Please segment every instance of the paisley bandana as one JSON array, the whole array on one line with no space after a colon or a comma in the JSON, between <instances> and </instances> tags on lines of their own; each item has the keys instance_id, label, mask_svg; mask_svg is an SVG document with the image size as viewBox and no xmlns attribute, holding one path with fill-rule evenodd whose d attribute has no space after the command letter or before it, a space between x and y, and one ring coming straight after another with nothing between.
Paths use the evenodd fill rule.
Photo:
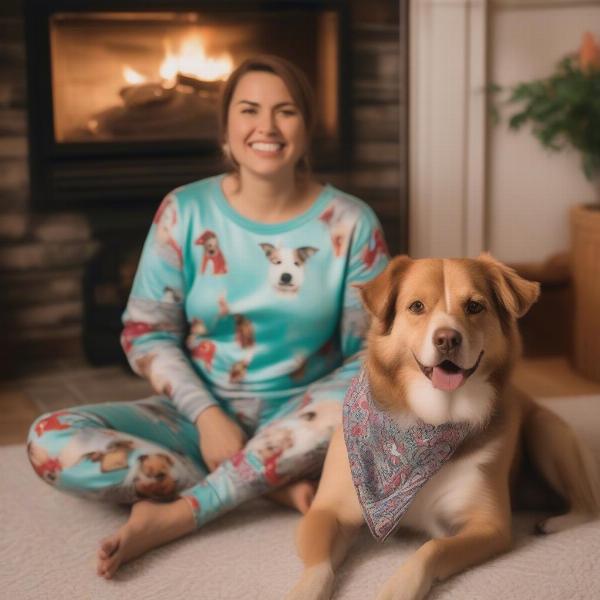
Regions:
<instances>
[{"instance_id":1,"label":"paisley bandana","mask_svg":"<svg viewBox=\"0 0 600 600\"><path fill-rule=\"evenodd\" d=\"M395 530L414 497L421 488L449 459L469 432L469 426L464 423L446 423L436 426L419 421L405 428L388 413L379 409L373 400L367 375L364 369L352 382L344 400L343 413L344 436L353 480L365 519L373 536L379 541L383 541Z\"/></svg>"}]
</instances>

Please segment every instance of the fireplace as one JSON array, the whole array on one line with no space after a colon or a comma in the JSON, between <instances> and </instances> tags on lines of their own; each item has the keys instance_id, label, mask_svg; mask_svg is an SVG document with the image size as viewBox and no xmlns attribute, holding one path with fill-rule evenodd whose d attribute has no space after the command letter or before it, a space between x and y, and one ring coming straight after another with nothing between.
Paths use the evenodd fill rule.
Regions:
<instances>
[{"instance_id":1,"label":"fireplace","mask_svg":"<svg viewBox=\"0 0 600 600\"><path fill-rule=\"evenodd\" d=\"M315 145L317 177L367 201L380 217L393 253L407 251L407 53L407 3L403 0L273 0L260 2L245 0L9 0L7 19L1 18L0 71L4 87L0 107L0 140L3 144L0 173L0 237L2 242L0 299L5 345L5 368L23 357L79 356L82 341L89 359L97 363L117 362L123 358L119 345L120 318L140 249L161 196L168 189L221 171L220 151L208 130L166 127L168 136L161 132L169 102L187 102L192 95L210 97L213 81L183 66L172 74L162 66L166 59L198 44L183 41L209 21L231 31L237 17L253 29L257 50L282 54L301 64L320 94L320 114L334 117L320 123L321 136ZM55 60L67 67L85 59L101 41L105 47L101 66L78 73L92 83L112 83L108 100L105 86L83 95L73 72L54 73ZM151 134L119 127L119 110L145 109L156 119ZM227 52L234 62L243 58L242 37L239 44L226 50L210 39L202 39L204 56L218 63ZM153 52L141 52L147 36L163 27L175 39L153 43ZM55 105L59 95L79 102L79 107ZM120 56L119 64L107 74L111 54ZM290 34L283 26L296 23L303 33ZM331 66L314 58L317 51L330 59ZM115 39L114 30L128 31L121 43ZM163 97L151 98L157 85ZM138 38L136 49L132 48L133 32ZM335 91L323 99L326 88Z\"/></svg>"},{"instance_id":2,"label":"fireplace","mask_svg":"<svg viewBox=\"0 0 600 600\"><path fill-rule=\"evenodd\" d=\"M234 67L250 55L266 52L289 58L304 70L316 91L318 122L313 153L317 169L336 169L345 166L349 154L348 73L344 49L347 39L346 3L342 0L285 0L262 2L247 0L193 0L168 2L164 0L26 0L26 19L29 97L30 173L33 205L39 210L74 208L85 210L126 205L156 205L157 199L175 186L218 172L222 167L217 138L216 106L220 87Z\"/></svg>"}]
</instances>

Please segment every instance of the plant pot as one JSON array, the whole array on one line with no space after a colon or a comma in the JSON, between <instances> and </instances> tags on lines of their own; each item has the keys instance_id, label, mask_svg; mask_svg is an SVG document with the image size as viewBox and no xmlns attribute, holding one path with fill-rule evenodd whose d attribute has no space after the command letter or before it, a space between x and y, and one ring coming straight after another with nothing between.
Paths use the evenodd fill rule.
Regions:
<instances>
[{"instance_id":1,"label":"plant pot","mask_svg":"<svg viewBox=\"0 0 600 600\"><path fill-rule=\"evenodd\" d=\"M600 382L600 205L578 205L571 210L571 254L574 294L574 317L573 364L576 370L591 380Z\"/></svg>"}]
</instances>

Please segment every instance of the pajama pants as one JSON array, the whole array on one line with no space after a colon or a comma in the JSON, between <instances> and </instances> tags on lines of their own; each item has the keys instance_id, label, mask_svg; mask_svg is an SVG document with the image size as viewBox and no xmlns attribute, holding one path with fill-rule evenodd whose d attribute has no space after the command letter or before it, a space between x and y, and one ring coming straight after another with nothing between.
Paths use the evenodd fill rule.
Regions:
<instances>
[{"instance_id":1,"label":"pajama pants","mask_svg":"<svg viewBox=\"0 0 600 600\"><path fill-rule=\"evenodd\" d=\"M331 436L341 421L341 409L348 382L344 380L312 384L304 395L291 397L284 402L255 398L221 401L220 406L248 433L249 439L244 449L209 473L200 453L197 427L180 413L167 396L156 396L133 402L106 403L72 408L44 415L35 421L30 431L27 448L30 461L37 475L59 490L91 498L129 504L145 498L160 501L185 498L192 508L198 527L246 501L262 495L297 479L319 475Z\"/></svg>"}]
</instances>

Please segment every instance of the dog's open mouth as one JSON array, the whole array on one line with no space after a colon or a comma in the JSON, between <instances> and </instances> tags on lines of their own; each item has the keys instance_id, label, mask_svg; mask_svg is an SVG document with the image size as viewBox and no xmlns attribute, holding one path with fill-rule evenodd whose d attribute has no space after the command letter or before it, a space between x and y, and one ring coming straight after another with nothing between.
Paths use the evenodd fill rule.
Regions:
<instances>
[{"instance_id":1,"label":"dog's open mouth","mask_svg":"<svg viewBox=\"0 0 600 600\"><path fill-rule=\"evenodd\" d=\"M449 360L445 360L433 367L429 367L422 365L413 353L413 355L422 372L427 378L431 380L433 387L446 391L453 391L457 389L475 372L479 365L484 352L482 350L474 366L468 369L464 369Z\"/></svg>"}]
</instances>

